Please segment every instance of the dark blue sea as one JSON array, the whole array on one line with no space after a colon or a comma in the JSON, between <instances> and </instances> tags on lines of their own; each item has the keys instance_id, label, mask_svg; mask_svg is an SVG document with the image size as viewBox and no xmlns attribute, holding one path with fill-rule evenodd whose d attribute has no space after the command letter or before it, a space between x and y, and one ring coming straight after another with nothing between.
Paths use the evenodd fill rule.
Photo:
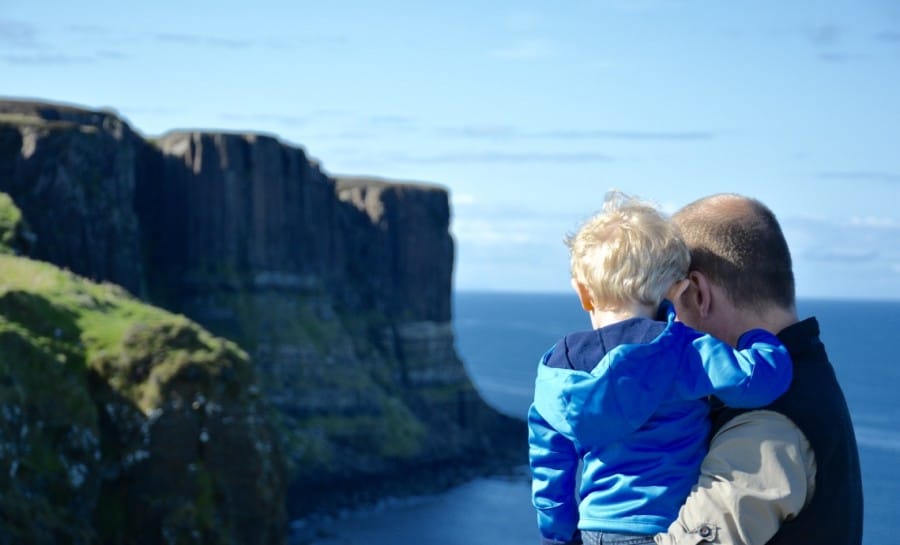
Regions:
<instances>
[{"instance_id":1,"label":"dark blue sea","mask_svg":"<svg viewBox=\"0 0 900 545\"><path fill-rule=\"evenodd\" d=\"M860 450L865 492L864 545L894 543L900 530L896 507L900 497L900 363L894 343L900 336L900 302L801 300L798 304L800 317L816 316L819 320L823 339L846 396L852 414ZM344 513L323 525L317 545L383 545L399 543L427 543L431 545L507 545L536 543L538 539L530 497L530 485L526 468L511 476L479 479L439 495L387 500L370 508ZM523 417L530 402L537 358L560 337L570 331L591 327L573 294L539 294L458 293L455 299L455 322L458 349L473 380L484 398L500 411Z\"/></svg>"}]
</instances>

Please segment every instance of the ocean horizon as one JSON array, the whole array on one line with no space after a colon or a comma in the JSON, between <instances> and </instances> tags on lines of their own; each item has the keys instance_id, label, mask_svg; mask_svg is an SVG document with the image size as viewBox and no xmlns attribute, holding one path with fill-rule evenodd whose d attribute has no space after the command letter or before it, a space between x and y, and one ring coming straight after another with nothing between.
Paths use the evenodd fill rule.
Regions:
<instances>
[{"instance_id":1,"label":"ocean horizon","mask_svg":"<svg viewBox=\"0 0 900 545\"><path fill-rule=\"evenodd\" d=\"M860 450L865 502L864 545L877 545L892 542L900 527L893 506L900 497L900 427L900 407L895 389L900 382L900 367L894 364L889 342L900 328L900 301L800 298L797 311L801 319L814 315L820 322L822 338L849 405ZM375 505L339 513L321 522L315 545L385 545L402 541L427 539L431 545L490 545L537 542L539 538L530 499L530 478L524 465L507 475L477 479L436 495L384 499ZM486 401L503 413L523 419L531 400L535 370L539 356L565 333L591 328L587 316L581 309L574 294L461 291L454 295L454 321L458 350L478 391Z\"/></svg>"}]
</instances>

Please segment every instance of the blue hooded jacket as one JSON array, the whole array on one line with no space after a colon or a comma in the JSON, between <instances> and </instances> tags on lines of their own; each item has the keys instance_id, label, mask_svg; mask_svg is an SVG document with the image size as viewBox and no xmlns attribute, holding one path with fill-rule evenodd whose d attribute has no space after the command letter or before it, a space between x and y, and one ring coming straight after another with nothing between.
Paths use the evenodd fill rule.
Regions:
<instances>
[{"instance_id":1,"label":"blue hooded jacket","mask_svg":"<svg viewBox=\"0 0 900 545\"><path fill-rule=\"evenodd\" d=\"M666 301L660 309L666 316L666 322L635 317L597 330L574 333L562 339L542 357L537 372L534 401L528 412L530 462L533 480L532 497L544 543L567 543L578 530L654 535L667 529L698 478L700 464L706 453L709 427L707 396L714 395L731 407L752 408L768 405L786 391L792 379L792 363L785 347L769 331L749 330L739 339L737 348L676 322L672 305ZM575 494L579 462L581 467L578 499Z\"/></svg>"}]
</instances>

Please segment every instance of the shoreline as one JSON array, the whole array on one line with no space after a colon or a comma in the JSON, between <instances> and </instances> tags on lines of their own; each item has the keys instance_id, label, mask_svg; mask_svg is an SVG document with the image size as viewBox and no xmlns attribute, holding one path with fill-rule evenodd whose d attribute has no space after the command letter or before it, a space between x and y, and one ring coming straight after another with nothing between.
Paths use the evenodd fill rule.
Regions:
<instances>
[{"instance_id":1,"label":"shoreline","mask_svg":"<svg viewBox=\"0 0 900 545\"><path fill-rule=\"evenodd\" d=\"M381 476L375 485L342 497L344 501L332 501L327 507L299 516L288 516L287 545L313 545L320 540L334 538L334 534L328 528L355 515L376 513L395 508L412 506L424 500L442 496L457 488L481 479L490 479L515 481L528 476L528 460L515 460L511 458L492 463L469 467L450 466L437 470L433 467L416 469L401 476Z\"/></svg>"},{"instance_id":2,"label":"shoreline","mask_svg":"<svg viewBox=\"0 0 900 545\"><path fill-rule=\"evenodd\" d=\"M370 497L368 501L362 501L327 512L322 511L297 518L291 518L289 522L287 545L316 545L322 542L341 538L336 529L344 522L357 518L371 517L398 510L412 510L424 504L435 501L464 487L475 484L479 481L493 481L497 482L524 483L528 481L530 474L527 463L510 461L509 465L488 467L456 472L442 477L440 485L421 485L419 490L408 489L376 497Z\"/></svg>"},{"instance_id":3,"label":"shoreline","mask_svg":"<svg viewBox=\"0 0 900 545\"><path fill-rule=\"evenodd\" d=\"M468 449L451 457L411 466L398 464L379 472L349 474L340 479L331 478L320 482L297 480L289 486L286 497L286 505L288 522L322 516L326 517L348 510L353 510L377 503L385 498L396 498L437 494L469 481L482 477L508 475L521 465L528 465L527 424L524 419L509 415L489 404L479 395L480 404L487 411L484 415L487 419L479 426L483 431L482 438Z\"/></svg>"}]
</instances>

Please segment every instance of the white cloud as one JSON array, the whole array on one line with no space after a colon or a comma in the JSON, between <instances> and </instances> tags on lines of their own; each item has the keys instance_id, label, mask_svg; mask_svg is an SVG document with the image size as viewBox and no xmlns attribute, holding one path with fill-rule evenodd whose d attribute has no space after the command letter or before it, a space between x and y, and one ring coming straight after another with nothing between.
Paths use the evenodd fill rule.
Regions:
<instances>
[{"instance_id":1,"label":"white cloud","mask_svg":"<svg viewBox=\"0 0 900 545\"><path fill-rule=\"evenodd\" d=\"M790 218L784 221L783 227L792 252L797 262L808 261L841 263L849 265L871 267L884 271L889 270L891 261L900 257L900 247L897 243L897 230L900 226L897 220L891 218L868 216L859 216L838 220L803 218Z\"/></svg>"},{"instance_id":2,"label":"white cloud","mask_svg":"<svg viewBox=\"0 0 900 545\"><path fill-rule=\"evenodd\" d=\"M781 222L794 259L794 269L799 297L848 297L890 299L900 299L900 284L896 281L900 273L900 247L897 243L897 221L885 218L859 216L836 219L808 218L786 218Z\"/></svg>"},{"instance_id":3,"label":"white cloud","mask_svg":"<svg viewBox=\"0 0 900 545\"><path fill-rule=\"evenodd\" d=\"M452 193L451 196L452 204L454 208L461 206L467 206L475 204L479 201L474 195L466 193Z\"/></svg>"},{"instance_id":4,"label":"white cloud","mask_svg":"<svg viewBox=\"0 0 900 545\"><path fill-rule=\"evenodd\" d=\"M881 217L868 216L864 217L851 217L849 221L849 225L852 226L869 227L883 229L893 229L900 228L900 224L894 219Z\"/></svg>"},{"instance_id":5,"label":"white cloud","mask_svg":"<svg viewBox=\"0 0 900 545\"><path fill-rule=\"evenodd\" d=\"M477 219L454 220L453 231L461 244L483 246L499 246L522 245L536 242L535 236L527 231L531 226L524 222L493 222L489 220Z\"/></svg>"}]
</instances>

